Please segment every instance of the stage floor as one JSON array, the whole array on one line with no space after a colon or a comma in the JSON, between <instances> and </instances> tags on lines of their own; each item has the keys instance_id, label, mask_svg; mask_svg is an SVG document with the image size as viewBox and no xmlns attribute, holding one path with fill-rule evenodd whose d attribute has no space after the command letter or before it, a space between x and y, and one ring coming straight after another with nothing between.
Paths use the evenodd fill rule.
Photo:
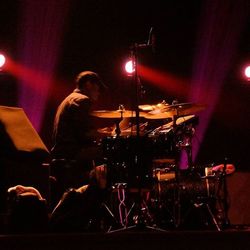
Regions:
<instances>
[{"instance_id":1,"label":"stage floor","mask_svg":"<svg viewBox=\"0 0 250 250\"><path fill-rule=\"evenodd\" d=\"M0 249L9 250L16 250L20 249L31 250L38 250L43 249L50 250L64 250L68 249L72 250L76 249L93 250L110 250L114 249L125 250L137 250L142 249L163 250L161 249L176 250L182 249L189 250L207 250L219 249L234 250L250 250L250 227L242 225L238 227L218 232L219 231L168 231L164 232L150 229L138 230L127 230L110 233L78 233L56 234L34 234L12 235L0 235Z\"/></svg>"}]
</instances>

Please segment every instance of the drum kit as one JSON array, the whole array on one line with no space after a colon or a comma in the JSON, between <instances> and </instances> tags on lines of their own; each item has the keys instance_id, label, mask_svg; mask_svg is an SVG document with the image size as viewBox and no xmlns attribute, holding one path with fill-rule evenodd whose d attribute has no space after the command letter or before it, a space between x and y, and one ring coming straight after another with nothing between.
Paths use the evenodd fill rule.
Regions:
<instances>
[{"instance_id":1,"label":"drum kit","mask_svg":"<svg viewBox=\"0 0 250 250\"><path fill-rule=\"evenodd\" d=\"M192 157L192 139L195 132L195 127L198 123L198 118L195 114L205 109L205 105L190 103L177 103L170 105L164 101L160 103L152 105L147 104L143 105L138 105L139 109L139 116L141 123L139 123L139 134L136 125L131 125L131 121L136 117L136 112L132 110L126 110L122 104L117 110L101 110L93 111L92 115L99 118L110 119L114 119L117 121L113 127L107 127L98 130L103 135L102 146L107 167L107 172L108 186L117 191L120 197L122 189L123 199L119 199L119 211L120 225L126 228L129 224L127 206L124 201L130 199L131 190L136 190L139 195L139 200L133 202L129 211L133 209L138 201L141 210L143 210L147 218L140 213L143 218L143 222L148 225L163 229L190 227L199 225L199 227L203 226L212 227L221 231L220 223L224 223L217 220L217 190L216 188L219 184L218 178L211 175L207 175L207 168L197 168L193 166ZM187 154L188 164L185 170L180 169L180 160L183 153ZM121 211L121 206L125 209L123 215ZM199 217L199 223L197 223L197 217Z\"/></svg>"},{"instance_id":2,"label":"drum kit","mask_svg":"<svg viewBox=\"0 0 250 250\"><path fill-rule=\"evenodd\" d=\"M193 114L205 109L205 105L201 105L189 103L184 103L169 105L164 101L155 105L139 105L139 118L144 121L139 124L139 133L137 133L137 125L131 125L131 120L136 117L136 112L131 110L126 110L122 104L117 110L101 110L93 111L92 115L96 117L116 120L115 126L102 128L98 130L104 137L102 141L104 156L110 169L115 172L110 171L111 184L118 182L127 183L130 185L144 185L144 181L148 182L158 167L163 168L169 165L178 165L180 154L184 150L188 155L190 167L192 167L191 143L194 132L194 128L199 118ZM140 183L131 183L132 182L139 179ZM155 127L155 123L160 126Z\"/></svg>"}]
</instances>

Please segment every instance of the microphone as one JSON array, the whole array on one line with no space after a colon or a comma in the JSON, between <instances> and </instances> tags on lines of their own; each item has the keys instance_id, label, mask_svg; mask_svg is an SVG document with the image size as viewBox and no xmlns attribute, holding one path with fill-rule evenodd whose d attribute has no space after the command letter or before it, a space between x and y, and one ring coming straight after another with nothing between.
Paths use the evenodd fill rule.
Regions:
<instances>
[{"instance_id":1,"label":"microphone","mask_svg":"<svg viewBox=\"0 0 250 250\"><path fill-rule=\"evenodd\" d=\"M154 29L152 26L150 29L147 43L141 44L137 44L137 48L143 49L148 48L152 48L152 51L155 52L155 43L156 39L155 36Z\"/></svg>"},{"instance_id":2,"label":"microphone","mask_svg":"<svg viewBox=\"0 0 250 250\"><path fill-rule=\"evenodd\" d=\"M149 33L149 35L147 45L152 48L152 52L155 52L155 45L156 39L154 29L155 28L151 27Z\"/></svg>"},{"instance_id":3,"label":"microphone","mask_svg":"<svg viewBox=\"0 0 250 250\"><path fill-rule=\"evenodd\" d=\"M152 45L152 41L153 31L153 27L151 27L149 33L148 42L147 40L147 45L150 46Z\"/></svg>"}]
</instances>

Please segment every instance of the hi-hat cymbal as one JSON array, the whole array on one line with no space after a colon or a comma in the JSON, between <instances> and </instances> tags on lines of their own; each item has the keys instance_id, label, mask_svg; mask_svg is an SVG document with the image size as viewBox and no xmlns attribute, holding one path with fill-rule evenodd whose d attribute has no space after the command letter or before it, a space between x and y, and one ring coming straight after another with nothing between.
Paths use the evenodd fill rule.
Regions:
<instances>
[{"instance_id":1,"label":"hi-hat cymbal","mask_svg":"<svg viewBox=\"0 0 250 250\"><path fill-rule=\"evenodd\" d=\"M127 110L97 110L99 111L94 111L90 114L93 116L101 118L112 118L116 119L125 118L129 118L136 117L136 113L135 111ZM140 112L139 115L139 117L145 117L145 113L144 112Z\"/></svg>"}]
</instances>

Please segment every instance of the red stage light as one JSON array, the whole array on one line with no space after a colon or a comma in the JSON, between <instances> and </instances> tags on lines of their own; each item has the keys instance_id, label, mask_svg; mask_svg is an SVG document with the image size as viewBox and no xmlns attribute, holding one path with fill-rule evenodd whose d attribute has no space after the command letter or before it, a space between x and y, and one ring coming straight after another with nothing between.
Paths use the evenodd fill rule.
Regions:
<instances>
[{"instance_id":1,"label":"red stage light","mask_svg":"<svg viewBox=\"0 0 250 250\"><path fill-rule=\"evenodd\" d=\"M4 65L6 61L6 59L4 55L2 54L0 54L0 67L1 69Z\"/></svg>"},{"instance_id":2,"label":"red stage light","mask_svg":"<svg viewBox=\"0 0 250 250\"><path fill-rule=\"evenodd\" d=\"M132 60L128 60L130 61L126 62L125 66L125 70L128 74L132 74L135 70L134 64Z\"/></svg>"},{"instance_id":3,"label":"red stage light","mask_svg":"<svg viewBox=\"0 0 250 250\"><path fill-rule=\"evenodd\" d=\"M245 67L244 71L244 75L249 81L250 79L250 65L249 65Z\"/></svg>"}]
</instances>

